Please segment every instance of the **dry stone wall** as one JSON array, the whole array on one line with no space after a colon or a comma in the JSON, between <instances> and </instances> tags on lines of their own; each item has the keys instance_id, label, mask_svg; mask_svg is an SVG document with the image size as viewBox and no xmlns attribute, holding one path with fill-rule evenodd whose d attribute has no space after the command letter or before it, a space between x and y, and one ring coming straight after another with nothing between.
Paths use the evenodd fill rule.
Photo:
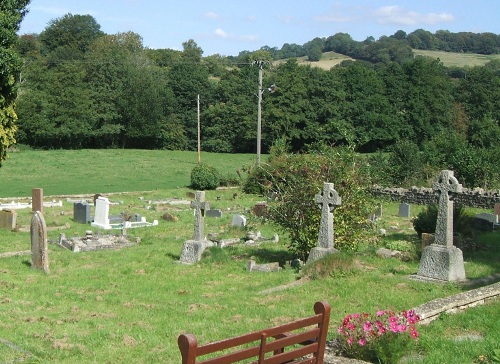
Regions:
<instances>
[{"instance_id":1,"label":"dry stone wall","mask_svg":"<svg viewBox=\"0 0 500 364\"><path fill-rule=\"evenodd\" d=\"M397 188L389 188L377 186L373 186L371 190L372 195L377 198L385 198L393 201L397 201L421 205L426 205L437 204L438 200L438 196L431 188L419 187L412 187L411 189ZM496 203L500 203L500 190L486 191L480 188L472 189L463 188L462 192L456 194L454 200L455 204L461 205L467 207L472 207L489 209L493 209Z\"/></svg>"}]
</instances>

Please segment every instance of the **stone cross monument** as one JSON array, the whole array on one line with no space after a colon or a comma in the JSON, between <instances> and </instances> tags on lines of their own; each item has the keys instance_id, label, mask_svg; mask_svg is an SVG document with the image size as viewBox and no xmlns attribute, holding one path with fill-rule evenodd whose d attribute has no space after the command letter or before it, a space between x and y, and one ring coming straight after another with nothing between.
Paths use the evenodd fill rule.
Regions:
<instances>
[{"instance_id":1,"label":"stone cross monument","mask_svg":"<svg viewBox=\"0 0 500 364\"><path fill-rule=\"evenodd\" d=\"M341 205L341 199L335 189L333 183L324 183L322 191L315 196L315 202L321 210L321 218L318 239L318 246L312 249L308 258L308 262L316 260L325 255L337 252L337 251L334 247L334 237L333 214L335 208Z\"/></svg>"},{"instance_id":2,"label":"stone cross monument","mask_svg":"<svg viewBox=\"0 0 500 364\"><path fill-rule=\"evenodd\" d=\"M201 260L203 251L208 247L213 246L212 242L205 239L204 232L204 219L205 211L210 208L209 203L205 201L205 191L196 191L195 196L195 200L191 202L191 205L194 209L195 220L194 227L193 239L185 241L182 247L180 258L180 263L191 264L195 263Z\"/></svg>"},{"instance_id":3,"label":"stone cross monument","mask_svg":"<svg viewBox=\"0 0 500 364\"><path fill-rule=\"evenodd\" d=\"M454 176L453 171L443 169L433 186L433 190L439 195L438 210L434 243L424 248L421 259L418 272L416 277L419 278L444 281L462 281L466 279L464 267L462 251L453 245L453 200L454 194L462 191L462 186Z\"/></svg>"},{"instance_id":4,"label":"stone cross monument","mask_svg":"<svg viewBox=\"0 0 500 364\"><path fill-rule=\"evenodd\" d=\"M196 191L195 196L195 200L191 202L191 207L195 209L195 219L193 239L195 241L200 241L204 240L204 219L205 211L209 209L209 203L205 201L205 191Z\"/></svg>"}]
</instances>

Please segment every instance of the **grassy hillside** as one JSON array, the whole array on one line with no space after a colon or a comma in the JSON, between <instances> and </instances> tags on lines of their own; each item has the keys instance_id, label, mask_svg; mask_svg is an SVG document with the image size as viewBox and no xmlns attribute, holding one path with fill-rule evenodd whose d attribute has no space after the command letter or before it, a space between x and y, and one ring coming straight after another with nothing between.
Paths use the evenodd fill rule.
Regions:
<instances>
[{"instance_id":1,"label":"grassy hillside","mask_svg":"<svg viewBox=\"0 0 500 364\"><path fill-rule=\"evenodd\" d=\"M420 55L429 57L434 58L439 58L444 65L448 67L454 66L459 67L469 66L470 67L478 66L482 66L492 60L500 60L500 54L492 55L488 55L465 53L456 53L440 51L414 50L414 55Z\"/></svg>"}]
</instances>

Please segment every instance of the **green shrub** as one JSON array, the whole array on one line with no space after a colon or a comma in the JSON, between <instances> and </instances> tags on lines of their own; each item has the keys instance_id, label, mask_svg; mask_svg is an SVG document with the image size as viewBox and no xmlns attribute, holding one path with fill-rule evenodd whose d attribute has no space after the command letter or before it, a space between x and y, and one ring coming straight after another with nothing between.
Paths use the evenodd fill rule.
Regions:
<instances>
[{"instance_id":1,"label":"green shrub","mask_svg":"<svg viewBox=\"0 0 500 364\"><path fill-rule=\"evenodd\" d=\"M435 233L438 211L437 205L429 205L423 210L412 220L414 228L420 239L423 233ZM453 229L454 233L464 236L470 236L472 233L470 226L470 216L466 214L466 209L459 205L454 205L453 218Z\"/></svg>"},{"instance_id":2,"label":"green shrub","mask_svg":"<svg viewBox=\"0 0 500 364\"><path fill-rule=\"evenodd\" d=\"M191 183L190 187L196 190L212 190L217 188L220 184L220 176L218 171L214 167L203 164L198 164L191 172Z\"/></svg>"}]
</instances>

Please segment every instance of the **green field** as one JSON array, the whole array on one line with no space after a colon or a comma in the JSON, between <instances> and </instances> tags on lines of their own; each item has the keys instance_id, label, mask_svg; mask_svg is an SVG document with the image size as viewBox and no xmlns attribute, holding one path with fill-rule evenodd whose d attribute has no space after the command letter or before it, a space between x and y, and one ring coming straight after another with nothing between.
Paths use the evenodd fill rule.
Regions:
<instances>
[{"instance_id":1,"label":"green field","mask_svg":"<svg viewBox=\"0 0 500 364\"><path fill-rule=\"evenodd\" d=\"M0 198L31 196L31 188L43 188L45 195L83 194L132 191L146 191L160 189L170 189L186 187L190 184L190 172L198 164L198 154L194 152L155 150L134 150L126 149L92 150L83 149L81 150L60 150L42 151L22 150L10 153L0 169ZM222 175L237 178L237 170L255 163L256 155L244 154L218 154L201 152L201 162L216 167Z\"/></svg>"},{"instance_id":2,"label":"green field","mask_svg":"<svg viewBox=\"0 0 500 364\"><path fill-rule=\"evenodd\" d=\"M30 255L0 257L0 363L180 363L177 338L180 333L192 332L204 343L287 322L311 314L315 300L328 300L333 308L328 339L334 339L339 325L346 314L391 309L397 311L414 307L433 299L461 292L464 288L455 284L431 284L408 279L418 268L418 260L383 259L374 254L376 246L394 244L410 246L417 250L420 245L410 220L398 217L398 204L383 202L383 217L376 227L387 229L387 235L358 253L344 252L305 274L289 265L290 256L286 250L287 238L275 227L247 213L255 203L263 200L262 196L244 194L238 189L226 189L206 192L211 207L223 210L223 218L205 218L205 234L244 239L248 230L259 230L265 238L280 232L280 243L266 242L256 246L242 244L209 251L200 264L184 265L178 263L182 243L193 235L193 211L189 206L154 202L173 198L187 199L190 169L197 164L197 154L188 152L101 150L79 151L24 151L12 153L0 171L2 196L29 196L33 187L43 187L46 195L118 192L109 195L112 215L138 213L149 221L159 219L158 227L127 230L128 238L138 244L127 249L74 253L55 244L62 232L68 237L82 237L91 226L73 222L73 203L63 198L63 207L46 208L44 214L48 229L50 274L30 269ZM496 302L469 310L464 314L440 319L434 324L420 328L420 342L406 354L419 354L422 359L417 363L442 363L453 354L455 363L473 363L482 355L489 357L500 341L500 322L495 316L500 304ZM477 236L479 249L464 252L466 275L473 279L489 276L500 271L499 232ZM0 253L30 250L31 211L18 209L18 231L0 230ZM229 174L256 160L253 155L203 155L201 159ZM246 261L253 258L258 263L281 262L285 269L275 273L246 272ZM461 332L472 332L482 336L482 340L467 343L467 351L454 339ZM250 216L247 229L231 227L232 214L239 212ZM160 218L167 212L178 218L177 222L167 222ZM287 289L301 277L311 279ZM4 178L15 181L11 187L5 187ZM422 207L415 206L412 210L413 217ZM36 174L28 166L36 166Z\"/></svg>"}]
</instances>

